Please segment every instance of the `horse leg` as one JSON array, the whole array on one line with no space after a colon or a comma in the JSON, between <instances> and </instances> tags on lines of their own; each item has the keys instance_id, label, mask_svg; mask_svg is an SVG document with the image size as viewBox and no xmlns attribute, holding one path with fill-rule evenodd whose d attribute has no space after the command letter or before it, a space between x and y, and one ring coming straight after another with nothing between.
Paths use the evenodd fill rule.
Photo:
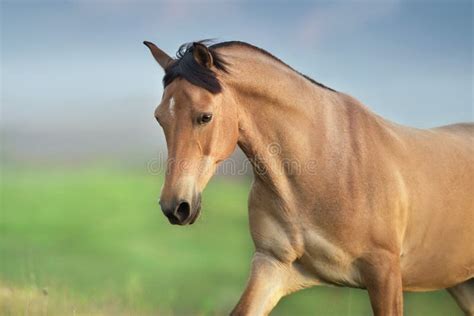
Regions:
<instances>
[{"instance_id":1,"label":"horse leg","mask_svg":"<svg viewBox=\"0 0 474 316\"><path fill-rule=\"evenodd\" d=\"M453 297L458 305L467 316L474 316L474 278L465 281L453 287L446 289Z\"/></svg>"},{"instance_id":2,"label":"horse leg","mask_svg":"<svg viewBox=\"0 0 474 316\"><path fill-rule=\"evenodd\" d=\"M257 252L253 257L250 276L245 290L236 306L230 314L234 316L250 315L255 316L264 315L268 315L275 305L277 304L281 297L289 293L290 283L294 283L298 278L291 277L293 274L291 270L291 264L285 264L272 257Z\"/></svg>"},{"instance_id":3,"label":"horse leg","mask_svg":"<svg viewBox=\"0 0 474 316\"><path fill-rule=\"evenodd\" d=\"M366 258L359 259L359 265L360 273L368 292L374 316L403 316L403 298L402 281L399 260L397 256L384 251L381 252L373 253Z\"/></svg>"}]
</instances>

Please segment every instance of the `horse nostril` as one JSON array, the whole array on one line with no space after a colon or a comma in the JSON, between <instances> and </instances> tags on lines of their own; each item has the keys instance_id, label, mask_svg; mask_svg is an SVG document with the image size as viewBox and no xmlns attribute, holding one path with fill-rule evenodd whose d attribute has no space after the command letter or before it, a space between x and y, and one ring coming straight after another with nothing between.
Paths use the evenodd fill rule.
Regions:
<instances>
[{"instance_id":1,"label":"horse nostril","mask_svg":"<svg viewBox=\"0 0 474 316\"><path fill-rule=\"evenodd\" d=\"M190 204L187 202L181 202L175 211L175 215L180 221L181 222L185 221L190 215Z\"/></svg>"}]
</instances>

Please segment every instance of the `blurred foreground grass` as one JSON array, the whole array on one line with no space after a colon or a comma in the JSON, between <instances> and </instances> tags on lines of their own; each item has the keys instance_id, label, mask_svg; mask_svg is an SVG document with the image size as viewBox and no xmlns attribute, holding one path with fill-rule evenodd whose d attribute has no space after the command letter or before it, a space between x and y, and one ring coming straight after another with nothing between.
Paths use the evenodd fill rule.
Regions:
<instances>
[{"instance_id":1,"label":"blurred foreground grass","mask_svg":"<svg viewBox=\"0 0 474 316\"><path fill-rule=\"evenodd\" d=\"M16 169L3 170L1 182L0 243L0 315L226 315L237 301L246 281L252 250L252 244L248 231L246 202L249 184L245 181L231 182L220 179L213 180L203 195L203 213L195 225L184 227L171 226L158 208L156 201L161 183L159 177L137 172L96 168L82 169L20 170ZM360 290L320 287L302 291L282 300L272 315L367 315L371 313L366 292ZM445 292L405 294L406 315L460 315L456 306Z\"/></svg>"}]
</instances>

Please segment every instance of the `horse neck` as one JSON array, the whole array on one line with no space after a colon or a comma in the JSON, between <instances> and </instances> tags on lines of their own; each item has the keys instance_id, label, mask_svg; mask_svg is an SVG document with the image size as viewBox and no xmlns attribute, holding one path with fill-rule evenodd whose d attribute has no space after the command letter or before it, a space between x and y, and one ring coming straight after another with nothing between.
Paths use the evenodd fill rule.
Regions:
<instances>
[{"instance_id":1,"label":"horse neck","mask_svg":"<svg viewBox=\"0 0 474 316\"><path fill-rule=\"evenodd\" d=\"M259 60L252 62L238 65L239 72L233 79L225 82L233 91L235 99L240 110L239 119L240 134L238 144L252 163L256 180L264 182L280 195L296 196L305 190L305 184L314 183L314 173L327 172L330 177L317 177L324 181L324 179L333 179L338 167L347 165L351 157L358 157L363 149L357 145L364 142L364 131L369 129L371 133L378 133L386 125L383 119L377 116L356 100L344 94L335 92L317 85L311 82L291 69L274 61ZM314 168L315 163L318 169L311 172L308 168ZM246 74L239 78L238 74Z\"/></svg>"},{"instance_id":2,"label":"horse neck","mask_svg":"<svg viewBox=\"0 0 474 316\"><path fill-rule=\"evenodd\" d=\"M274 61L258 61L238 66L239 71L233 79L225 83L232 89L239 108L239 122L240 134L238 144L252 163L256 179L264 182L279 193L286 192L295 187L294 182L297 177L311 160L322 154L328 152L326 138L336 138L334 126L338 117L337 108L341 102L340 97L337 93L314 84L291 69ZM239 78L238 74L246 74Z\"/></svg>"}]
</instances>

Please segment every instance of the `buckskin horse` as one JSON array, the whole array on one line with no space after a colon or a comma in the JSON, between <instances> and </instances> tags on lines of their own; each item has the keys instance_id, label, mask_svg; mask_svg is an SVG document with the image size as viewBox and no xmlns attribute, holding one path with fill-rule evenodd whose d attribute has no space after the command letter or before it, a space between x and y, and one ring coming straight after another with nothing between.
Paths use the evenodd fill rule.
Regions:
<instances>
[{"instance_id":1,"label":"buckskin horse","mask_svg":"<svg viewBox=\"0 0 474 316\"><path fill-rule=\"evenodd\" d=\"M231 315L267 315L282 296L307 287L324 284L367 289L374 315L403 315L402 291L428 291L446 288L466 314L474 315L474 133L474 123L464 123L428 129L409 128L389 121L375 114L354 98L325 86L296 71L266 51L246 43L234 41L212 44L202 41L183 45L173 59L151 42L144 42L165 72L163 97L154 114L165 133L168 153L167 171L160 198L160 207L171 223L181 225L193 224L200 214L201 202L200 194L215 171L218 164L230 156L237 144L250 160L254 170L254 179L248 201L250 231L255 247L248 284Z\"/></svg>"}]
</instances>

